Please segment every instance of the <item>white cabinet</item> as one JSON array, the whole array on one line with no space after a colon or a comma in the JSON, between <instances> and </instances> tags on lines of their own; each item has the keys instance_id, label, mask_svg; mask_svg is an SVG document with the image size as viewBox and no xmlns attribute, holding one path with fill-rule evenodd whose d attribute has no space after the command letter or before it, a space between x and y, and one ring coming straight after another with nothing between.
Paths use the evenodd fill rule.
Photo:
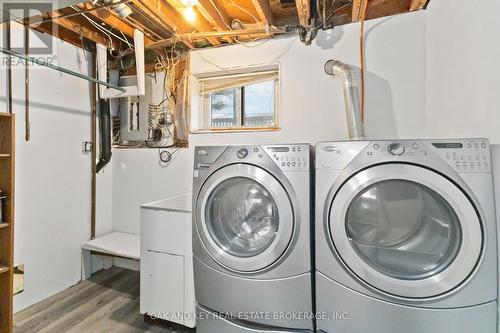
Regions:
<instances>
[{"instance_id":1,"label":"white cabinet","mask_svg":"<svg viewBox=\"0 0 500 333\"><path fill-rule=\"evenodd\" d=\"M191 241L191 229L190 196L185 195L186 209L178 209L179 197L175 198L175 208L169 207L169 199L141 206L141 270L140 313L145 314L150 314L162 319L190 327L195 327L195 304Z\"/></svg>"}]
</instances>

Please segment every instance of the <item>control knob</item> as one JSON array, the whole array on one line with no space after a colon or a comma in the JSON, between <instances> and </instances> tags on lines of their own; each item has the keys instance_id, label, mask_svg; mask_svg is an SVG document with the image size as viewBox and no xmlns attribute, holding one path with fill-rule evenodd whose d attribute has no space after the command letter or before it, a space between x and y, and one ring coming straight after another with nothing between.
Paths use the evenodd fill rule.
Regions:
<instances>
[{"instance_id":1,"label":"control knob","mask_svg":"<svg viewBox=\"0 0 500 333\"><path fill-rule=\"evenodd\" d=\"M243 159L247 157L248 153L248 149L244 148L242 148L238 150L236 154L239 159Z\"/></svg>"},{"instance_id":2,"label":"control knob","mask_svg":"<svg viewBox=\"0 0 500 333\"><path fill-rule=\"evenodd\" d=\"M404 154L405 152L405 148L399 143L393 143L388 146L388 152L392 155L396 156L400 156Z\"/></svg>"}]
</instances>

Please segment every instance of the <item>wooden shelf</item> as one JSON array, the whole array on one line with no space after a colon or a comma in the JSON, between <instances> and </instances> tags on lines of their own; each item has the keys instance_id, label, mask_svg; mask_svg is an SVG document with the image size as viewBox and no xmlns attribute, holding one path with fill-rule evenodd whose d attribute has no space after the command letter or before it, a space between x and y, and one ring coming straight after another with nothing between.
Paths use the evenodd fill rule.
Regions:
<instances>
[{"instance_id":1,"label":"wooden shelf","mask_svg":"<svg viewBox=\"0 0 500 333\"><path fill-rule=\"evenodd\" d=\"M12 333L13 304L13 254L14 226L15 188L14 184L15 180L15 115L7 113L0 112L0 189L3 195L7 195L8 204L2 203L2 211L3 223L0 224L0 261L3 265L0 265L0 333Z\"/></svg>"}]
</instances>

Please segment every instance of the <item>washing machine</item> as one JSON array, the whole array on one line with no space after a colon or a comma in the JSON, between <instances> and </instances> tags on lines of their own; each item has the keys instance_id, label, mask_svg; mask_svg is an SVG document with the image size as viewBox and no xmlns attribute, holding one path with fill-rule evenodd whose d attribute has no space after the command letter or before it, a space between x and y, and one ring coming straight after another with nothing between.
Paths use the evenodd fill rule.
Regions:
<instances>
[{"instance_id":1,"label":"washing machine","mask_svg":"<svg viewBox=\"0 0 500 333\"><path fill-rule=\"evenodd\" d=\"M313 328L312 310L311 227L310 189L311 175L311 147L306 144L278 145L211 146L195 148L193 194L193 254L198 333L289 332L311 332Z\"/></svg>"},{"instance_id":2,"label":"washing machine","mask_svg":"<svg viewBox=\"0 0 500 333\"><path fill-rule=\"evenodd\" d=\"M443 332L466 333L474 332L495 333L497 320L497 258L495 214L489 144L486 139L460 139L456 140L417 140L322 142L316 145L316 286L318 321L318 330L325 332L361 333L428 333Z\"/></svg>"}]
</instances>

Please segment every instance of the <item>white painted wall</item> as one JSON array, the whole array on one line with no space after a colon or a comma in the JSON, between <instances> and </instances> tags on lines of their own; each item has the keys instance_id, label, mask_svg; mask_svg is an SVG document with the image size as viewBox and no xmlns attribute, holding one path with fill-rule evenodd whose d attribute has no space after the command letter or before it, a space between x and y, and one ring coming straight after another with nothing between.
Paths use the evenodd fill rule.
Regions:
<instances>
[{"instance_id":1,"label":"white painted wall","mask_svg":"<svg viewBox=\"0 0 500 333\"><path fill-rule=\"evenodd\" d=\"M427 98L426 109L429 134L434 137L488 137L492 143L500 143L500 114L499 110L500 72L500 23L500 0L490 0L469 1L464 0L431 0L425 14L426 26L426 94Z\"/></svg>"},{"instance_id":2,"label":"white painted wall","mask_svg":"<svg viewBox=\"0 0 500 333\"><path fill-rule=\"evenodd\" d=\"M192 52L191 70L193 74L209 71L217 71L223 68L279 63L281 68L281 100L280 123L282 129L277 132L262 132L215 134L191 134L190 139L190 149L179 151L169 167L163 168L158 165L158 152L154 150L113 150L113 229L138 234L140 221L139 208L140 204L190 191L192 179L192 148L197 145L223 145L243 143L267 143L308 142L312 144L320 140L346 139L347 133L341 83L324 74L323 65L329 59L334 58L359 67L359 24L354 24L336 28L332 31L320 33L312 46L305 46L295 38L276 39L251 47L239 45ZM367 134L372 137L384 138L395 137L418 137L425 129L425 69L425 13L419 12L367 22L366 40L367 96ZM197 92L192 90L192 107L197 108ZM193 77L192 84L194 89L195 85Z\"/></svg>"},{"instance_id":3,"label":"white painted wall","mask_svg":"<svg viewBox=\"0 0 500 333\"><path fill-rule=\"evenodd\" d=\"M16 117L16 200L15 223L15 264L25 264L25 291L15 297L15 311L19 310L67 288L80 280L81 260L80 245L90 236L90 155L82 153L82 141L90 139L90 108L89 85L86 81L34 65L30 71L31 142L24 141L24 67L20 65L13 68L13 100ZM55 41L56 64L81 73L88 74L88 62L82 50L66 43ZM2 82L1 105L2 111L6 111L6 72L2 62L1 76Z\"/></svg>"}]
</instances>

